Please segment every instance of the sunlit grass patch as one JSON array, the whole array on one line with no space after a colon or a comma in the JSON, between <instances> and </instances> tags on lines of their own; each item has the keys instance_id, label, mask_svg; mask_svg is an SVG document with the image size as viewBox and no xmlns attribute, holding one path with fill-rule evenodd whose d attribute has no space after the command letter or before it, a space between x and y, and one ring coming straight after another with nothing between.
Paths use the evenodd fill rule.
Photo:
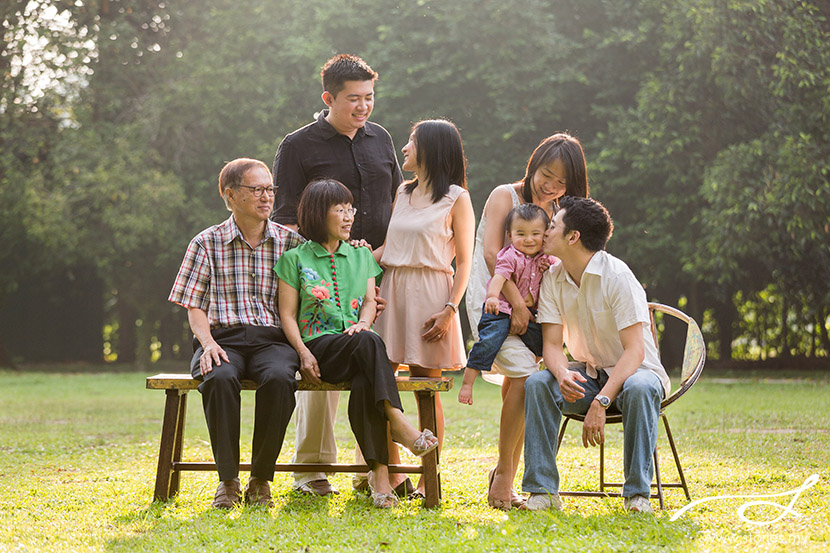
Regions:
<instances>
[{"instance_id":1,"label":"sunlit grass patch","mask_svg":"<svg viewBox=\"0 0 830 553\"><path fill-rule=\"evenodd\" d=\"M763 526L742 522L736 511L750 499L721 499L700 504L673 522L668 519L687 503L680 490L666 490L666 510L647 517L624 513L621 499L564 497L564 513L498 512L486 504L487 471L495 465L500 398L498 388L478 382L473 407L456 403L457 387L443 398L447 419L447 441L441 456L443 503L439 509L423 510L419 502L405 501L389 512L377 512L366 496L352 491L350 474L334 474L332 481L342 494L326 499L304 497L291 491L291 475L278 472L273 487L274 509L241 507L224 513L209 509L217 478L211 473L183 473L181 493L165 504L152 502L164 394L143 389L145 374L63 374L0 372L0 527L0 551L306 551L624 551L826 551L830 537L830 439L825 418L815 414L830 412L830 381L822 375L802 375L779 385L770 375L724 382L703 380L668 412L693 499L724 495L776 494L796 489L814 472L822 477L816 486L803 492L787 515L773 525ZM598 483L599 450L581 446L580 425L571 423L558 458L563 488L592 490ZM199 393L190 394L184 457L195 460L211 458ZM614 424L607 431L606 470L613 479L622 479L622 427ZM336 429L340 462L352 462L355 446L346 420L344 393ZM243 458L250 457L253 394L243 394ZM658 446L664 481L678 478L662 426ZM749 520L766 521L781 515L781 508L761 504L743 512ZM294 432L292 424L279 460L292 458ZM414 399L403 397L408 415L415 421ZM772 500L786 507L792 498L788 496ZM403 462L416 462L406 453Z\"/></svg>"}]
</instances>

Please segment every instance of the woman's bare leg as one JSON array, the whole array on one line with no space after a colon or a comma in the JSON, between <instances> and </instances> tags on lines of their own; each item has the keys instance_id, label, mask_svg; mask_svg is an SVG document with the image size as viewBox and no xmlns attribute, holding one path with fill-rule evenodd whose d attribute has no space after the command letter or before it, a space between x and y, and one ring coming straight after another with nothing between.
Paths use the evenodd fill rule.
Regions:
<instances>
[{"instance_id":1,"label":"woman's bare leg","mask_svg":"<svg viewBox=\"0 0 830 553\"><path fill-rule=\"evenodd\" d=\"M508 378L504 380L502 392L503 402L500 421L498 449L499 457L488 499L490 505L498 508L509 509L512 504L513 495L512 486L518 467L524 430L524 383L526 377L520 378Z\"/></svg>"},{"instance_id":2,"label":"woman's bare leg","mask_svg":"<svg viewBox=\"0 0 830 553\"><path fill-rule=\"evenodd\" d=\"M392 406L388 401L384 401L384 410L389 423L389 428L394 440L411 450L415 448L415 442L421 435L421 431L415 428L409 421L401 410ZM434 437L428 443L437 445L438 439Z\"/></svg>"}]
</instances>

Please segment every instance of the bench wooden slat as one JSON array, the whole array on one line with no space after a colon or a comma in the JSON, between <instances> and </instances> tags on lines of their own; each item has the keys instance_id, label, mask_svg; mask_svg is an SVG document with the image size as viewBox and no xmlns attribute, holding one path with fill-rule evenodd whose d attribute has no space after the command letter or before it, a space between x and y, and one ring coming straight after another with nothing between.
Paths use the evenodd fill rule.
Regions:
<instances>
[{"instance_id":1,"label":"bench wooden slat","mask_svg":"<svg viewBox=\"0 0 830 553\"><path fill-rule=\"evenodd\" d=\"M278 472L305 472L364 473L371 469L366 464L345 464L341 463L325 464L301 463L277 463L274 468ZM173 469L181 471L213 471L217 469L214 462L173 462ZM423 465L389 464L388 469L390 473L423 474ZM239 463L240 471L251 471L251 463Z\"/></svg>"},{"instance_id":2,"label":"bench wooden slat","mask_svg":"<svg viewBox=\"0 0 830 553\"><path fill-rule=\"evenodd\" d=\"M169 390L196 390L200 382L188 374L168 374L162 373L146 378L146 389ZM442 392L449 391L453 385L453 379L449 377L433 378L403 377L397 377L398 391L423 391ZM349 390L350 386L348 382L333 384L324 382L320 384L315 384L300 380L297 389L307 391L318 391ZM242 390L254 390L258 387L255 382L248 380L242 380Z\"/></svg>"}]
</instances>

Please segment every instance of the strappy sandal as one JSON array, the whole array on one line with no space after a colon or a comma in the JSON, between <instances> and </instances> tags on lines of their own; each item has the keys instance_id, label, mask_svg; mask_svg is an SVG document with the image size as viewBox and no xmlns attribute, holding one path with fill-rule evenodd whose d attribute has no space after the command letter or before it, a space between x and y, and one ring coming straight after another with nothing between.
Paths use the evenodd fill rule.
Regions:
<instances>
[{"instance_id":1,"label":"strappy sandal","mask_svg":"<svg viewBox=\"0 0 830 553\"><path fill-rule=\"evenodd\" d=\"M515 507L520 508L524 508L524 503L523 498L517 505L514 497L507 501L493 498L490 495L491 489L495 474L495 467L489 472L488 479L488 494L487 492L488 505L493 508L504 511L509 511ZM513 491L511 490L511 496Z\"/></svg>"},{"instance_id":2,"label":"strappy sandal","mask_svg":"<svg viewBox=\"0 0 830 553\"><path fill-rule=\"evenodd\" d=\"M374 507L381 509L390 509L396 507L398 504L398 500L397 496L393 493L374 493L373 491L371 497Z\"/></svg>"},{"instance_id":3,"label":"strappy sandal","mask_svg":"<svg viewBox=\"0 0 830 553\"><path fill-rule=\"evenodd\" d=\"M432 431L428 429L424 429L414 443L412 448L408 448L416 457L422 457L437 448L439 444L437 440L434 443L430 444L431 439L436 438Z\"/></svg>"},{"instance_id":4,"label":"strappy sandal","mask_svg":"<svg viewBox=\"0 0 830 553\"><path fill-rule=\"evenodd\" d=\"M372 470L367 475L368 484L371 495L371 499L374 507L381 509L390 509L396 507L398 504L398 497L393 493L380 493L374 491L373 480L376 478Z\"/></svg>"}]
</instances>

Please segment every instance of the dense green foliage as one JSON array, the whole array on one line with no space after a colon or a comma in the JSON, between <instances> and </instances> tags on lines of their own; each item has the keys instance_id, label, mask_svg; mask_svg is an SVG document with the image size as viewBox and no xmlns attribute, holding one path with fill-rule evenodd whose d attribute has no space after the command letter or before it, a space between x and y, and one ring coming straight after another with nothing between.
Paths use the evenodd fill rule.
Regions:
<instances>
[{"instance_id":1,"label":"dense green foliage","mask_svg":"<svg viewBox=\"0 0 830 553\"><path fill-rule=\"evenodd\" d=\"M722 495L770 495L795 490L812 474L820 475L818 484L799 495L765 499L783 506L755 505L744 513L749 520L764 522L783 516L775 525L752 525L740 520L736 512L748 499L723 499L700 504L673 522L669 518L688 503L679 489L666 490L666 510L652 516L634 516L623 511L619 499L565 497L563 513L499 512L486 506L486 477L496 458L500 389L478 380L473 407L455 402L458 387L444 395L448 437L440 459L444 502L439 509L423 510L418 501L406 501L391 512L377 512L365 496L350 491L350 475L336 474L332 480L343 493L329 500L306 498L290 491L290 474L277 473L274 486L274 509L242 508L227 513L210 510L216 474L184 472L181 493L169 503L152 503L164 393L143 389L144 373L72 374L72 367L48 367L49 373L0 371L0 452L3 456L0 484L0 551L163 551L296 551L494 552L509 551L826 552L830 533L830 435L818 413L830 410L828 373L798 373L785 381L772 372L733 380L707 375L668 411L693 500ZM558 457L564 488L589 489L597 484L598 451L581 447L578 424L571 424ZM184 443L185 459L211 459L199 394L191 392ZM342 400L335 429L341 462L351 462L354 442L346 418L347 402ZM607 433L608 476L621 476L622 436L618 425ZM242 457L250 457L254 394L243 395ZM676 479L668 443L661 430L658 443L664 482ZM291 424L279 461L288 462L293 451L294 428ZM409 413L415 413L412 396L402 398ZM793 512L782 511L792 501Z\"/></svg>"},{"instance_id":2,"label":"dense green foliage","mask_svg":"<svg viewBox=\"0 0 830 553\"><path fill-rule=\"evenodd\" d=\"M183 311L164 302L189 237L226 216L214 186L223 162L242 155L270 161L283 135L308 122L321 107L318 67L335 52L361 54L381 74L374 119L387 127L400 147L412 122L425 117L447 116L460 126L468 154L471 193L478 213L493 186L520 178L531 150L542 137L566 128L584 141L594 196L608 205L618 225L609 249L627 261L647 287L649 298L682 307L704 323L716 355L745 357L830 356L830 227L830 5L816 0L680 0L668 3L651 0L482 0L391 2L384 0L322 0L79 1L11 0L0 7L0 239L0 308L30 283L57 278L102 295L108 347L122 360L149 360L151 349L167 357L187 351Z\"/></svg>"}]
</instances>

